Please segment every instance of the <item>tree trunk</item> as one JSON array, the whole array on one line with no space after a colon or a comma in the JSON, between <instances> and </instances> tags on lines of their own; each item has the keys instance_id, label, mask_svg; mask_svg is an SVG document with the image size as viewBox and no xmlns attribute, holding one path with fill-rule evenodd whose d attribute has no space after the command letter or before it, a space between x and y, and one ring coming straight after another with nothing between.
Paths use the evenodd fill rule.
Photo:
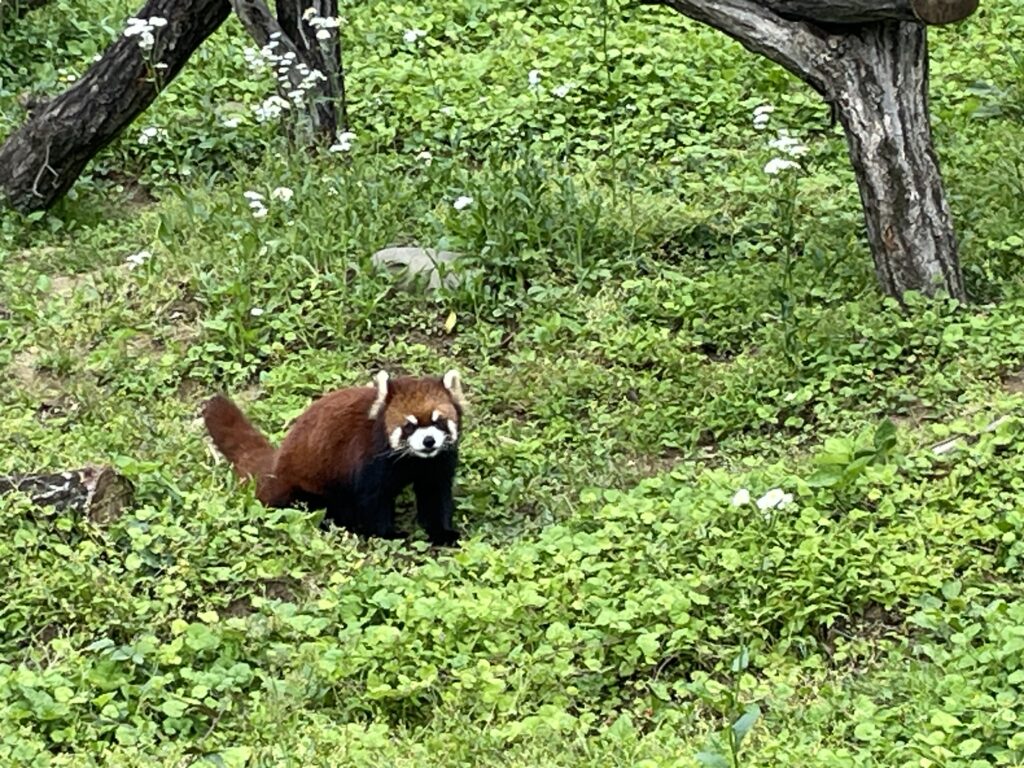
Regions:
<instances>
[{"instance_id":1,"label":"tree trunk","mask_svg":"<svg viewBox=\"0 0 1024 768\"><path fill-rule=\"evenodd\" d=\"M113 139L154 101L160 85L165 85L175 77L192 53L226 18L231 10L227 0L149 0L138 14L139 19L163 17L169 24L153 31L155 43L150 53L145 55L139 44L140 37L120 36L77 83L64 93L38 109L22 127L9 137L0 149L0 195L13 208L25 212L48 209L69 189L90 159Z\"/></svg>"},{"instance_id":2,"label":"tree trunk","mask_svg":"<svg viewBox=\"0 0 1024 768\"><path fill-rule=\"evenodd\" d=\"M277 56L291 55L291 63L281 60L275 66L275 74L284 74L291 92L301 91L311 120L313 132L322 142L333 143L339 130L335 106L343 92L343 86L339 87L341 73L337 30L331 30L330 39L322 46L312 25L300 15L299 10L311 6L319 17L337 17L337 0L278 0L278 19L274 18L264 0L230 0L236 14L254 40L261 46L272 46ZM323 80L309 81L309 72L316 72L323 76ZM295 104L287 90L281 87L282 95Z\"/></svg>"},{"instance_id":3,"label":"tree trunk","mask_svg":"<svg viewBox=\"0 0 1024 768\"><path fill-rule=\"evenodd\" d=\"M81 515L96 523L108 523L120 517L124 507L131 503L134 489L129 481L109 466L88 466L83 468L56 473L0 476L0 495L16 491L28 495L34 504L41 507L51 507L59 511Z\"/></svg>"},{"instance_id":4,"label":"tree trunk","mask_svg":"<svg viewBox=\"0 0 1024 768\"><path fill-rule=\"evenodd\" d=\"M937 17L942 6L953 16L967 12L975 3L962 0L819 0L656 0L682 13L730 35L750 50L771 59L808 83L836 107L846 133L863 205L868 237L880 283L884 291L898 298L910 289L931 296L944 292L960 300L966 300L951 217L932 144L928 110L926 28L920 22L888 21L847 26L821 25L845 14L871 15L886 7L894 14L909 3L918 14L928 6ZM782 7L806 13L808 21L786 18L777 11Z\"/></svg>"},{"instance_id":5,"label":"tree trunk","mask_svg":"<svg viewBox=\"0 0 1024 768\"><path fill-rule=\"evenodd\" d=\"M764 0L764 4L785 18L809 20L825 23L850 24L890 20L918 21L930 24L946 24L964 19L977 9L978 0Z\"/></svg>"},{"instance_id":6,"label":"tree trunk","mask_svg":"<svg viewBox=\"0 0 1024 768\"><path fill-rule=\"evenodd\" d=\"M930 295L942 289L958 299L966 299L953 225L931 139L927 82L928 58L925 27L917 23L887 22L864 26L844 38L845 54L838 62L843 66L843 76L836 85L833 97L847 137L850 154L858 184L879 282L888 295L899 296L911 289Z\"/></svg>"},{"instance_id":7,"label":"tree trunk","mask_svg":"<svg viewBox=\"0 0 1024 768\"><path fill-rule=\"evenodd\" d=\"M314 68L324 73L327 78L320 96L336 109L336 122L341 131L349 128L345 90L344 71L342 64L340 33L332 33L327 40L318 40L316 32L307 19L302 18L300 11L311 6L319 17L334 18L338 17L338 0L277 0L276 5L278 20L283 30L304 53ZM335 140L333 134L329 140Z\"/></svg>"}]
</instances>

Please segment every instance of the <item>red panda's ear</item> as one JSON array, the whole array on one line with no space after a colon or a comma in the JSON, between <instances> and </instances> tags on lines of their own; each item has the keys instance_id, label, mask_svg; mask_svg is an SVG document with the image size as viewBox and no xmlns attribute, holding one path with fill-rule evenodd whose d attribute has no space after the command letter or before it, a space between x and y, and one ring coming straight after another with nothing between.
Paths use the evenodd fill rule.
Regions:
<instances>
[{"instance_id":1,"label":"red panda's ear","mask_svg":"<svg viewBox=\"0 0 1024 768\"><path fill-rule=\"evenodd\" d=\"M374 378L377 391L376 397L368 412L368 418L372 420L377 418L384 406L387 398L389 385L389 377L386 371L380 371Z\"/></svg>"},{"instance_id":2,"label":"red panda's ear","mask_svg":"<svg viewBox=\"0 0 1024 768\"><path fill-rule=\"evenodd\" d=\"M462 389L460 376L457 370L451 369L445 373L442 379L443 385L449 393L454 403L461 409L466 408L466 400Z\"/></svg>"}]
</instances>

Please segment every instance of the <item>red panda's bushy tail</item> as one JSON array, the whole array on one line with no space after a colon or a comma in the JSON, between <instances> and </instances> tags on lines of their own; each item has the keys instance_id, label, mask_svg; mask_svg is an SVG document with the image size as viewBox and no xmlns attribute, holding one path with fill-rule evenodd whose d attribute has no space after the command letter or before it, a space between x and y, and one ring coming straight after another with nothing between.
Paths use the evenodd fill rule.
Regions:
<instances>
[{"instance_id":1,"label":"red panda's bushy tail","mask_svg":"<svg viewBox=\"0 0 1024 768\"><path fill-rule=\"evenodd\" d=\"M243 479L254 478L258 480L272 472L275 458L275 449L270 443L248 420L237 406L229 399L221 395L216 395L203 406L203 418L209 433L220 452L232 463L238 476Z\"/></svg>"}]
</instances>

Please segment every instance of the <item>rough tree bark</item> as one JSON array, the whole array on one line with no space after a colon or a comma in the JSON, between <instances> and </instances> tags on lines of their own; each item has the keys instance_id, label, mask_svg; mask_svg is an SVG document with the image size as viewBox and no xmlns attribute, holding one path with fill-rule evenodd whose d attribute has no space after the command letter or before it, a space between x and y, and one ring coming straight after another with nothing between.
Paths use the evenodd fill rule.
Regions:
<instances>
[{"instance_id":1,"label":"rough tree bark","mask_svg":"<svg viewBox=\"0 0 1024 768\"><path fill-rule=\"evenodd\" d=\"M36 506L53 508L59 511L81 515L93 522L103 524L117 519L123 510L132 500L134 489L129 481L109 466L88 466L83 468L54 473L15 475L0 477L0 495L16 491L26 494Z\"/></svg>"},{"instance_id":2,"label":"rough tree bark","mask_svg":"<svg viewBox=\"0 0 1024 768\"><path fill-rule=\"evenodd\" d=\"M719 0L652 0L728 34L752 51L768 57L808 83L836 108L846 134L861 197L878 280L885 292L898 298L911 289L931 296L941 292L966 301L952 220L931 139L927 89L928 57L925 26L920 21L902 21L909 10L916 17L949 21L966 16L976 7L976 0ZM852 18L863 23L839 24ZM871 21L886 16L895 20ZM797 13L802 19L787 18Z\"/></svg>"},{"instance_id":3,"label":"rough tree bark","mask_svg":"<svg viewBox=\"0 0 1024 768\"><path fill-rule=\"evenodd\" d=\"M277 0L276 7L278 21L282 29L292 40L299 41L298 47L306 52L311 66L324 73L327 79L320 97L336 107L338 128L346 131L349 127L340 34L335 33L325 40L319 40L308 19L303 19L299 11L312 6L318 16L330 18L338 17L338 0Z\"/></svg>"},{"instance_id":4,"label":"rough tree bark","mask_svg":"<svg viewBox=\"0 0 1024 768\"><path fill-rule=\"evenodd\" d=\"M875 21L919 21L930 24L943 24L961 20L973 13L978 4L978 0L765 0L764 4L784 17L795 19L811 19L822 22L846 24L856 24Z\"/></svg>"},{"instance_id":5,"label":"rough tree bark","mask_svg":"<svg viewBox=\"0 0 1024 768\"><path fill-rule=\"evenodd\" d=\"M277 55L289 54L293 57L290 65L283 68L290 89L303 89L308 71L318 71L326 78L313 84L306 98L311 100L309 112L314 134L327 143L334 141L338 131L337 104L342 106L342 126L347 128L347 117L344 101L343 79L341 75L339 35L335 29L324 46L316 36L317 30L300 13L311 6L319 17L337 17L337 0L279 0L277 4L278 18L273 16L264 0L230 0L233 9L253 39L261 46L274 45ZM281 87L284 96L288 89Z\"/></svg>"},{"instance_id":6,"label":"rough tree bark","mask_svg":"<svg viewBox=\"0 0 1024 768\"><path fill-rule=\"evenodd\" d=\"M231 8L225 0L149 0L138 14L138 18L163 17L168 25L154 30L155 44L147 59L138 45L138 38L121 35L105 52L97 63L69 90L39 108L0 148L0 195L11 207L24 212L48 208L68 190L89 160L152 103L158 93L157 80L165 85L175 77L192 53L227 17Z\"/></svg>"}]
</instances>

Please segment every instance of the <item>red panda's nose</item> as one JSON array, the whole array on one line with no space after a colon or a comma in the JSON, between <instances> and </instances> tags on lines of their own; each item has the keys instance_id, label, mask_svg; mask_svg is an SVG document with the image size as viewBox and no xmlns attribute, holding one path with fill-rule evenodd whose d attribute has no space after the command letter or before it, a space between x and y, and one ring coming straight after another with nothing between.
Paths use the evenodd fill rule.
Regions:
<instances>
[{"instance_id":1,"label":"red panda's nose","mask_svg":"<svg viewBox=\"0 0 1024 768\"><path fill-rule=\"evenodd\" d=\"M429 449L434 447L436 441L433 436L428 435L423 437L423 444L424 448Z\"/></svg>"}]
</instances>

